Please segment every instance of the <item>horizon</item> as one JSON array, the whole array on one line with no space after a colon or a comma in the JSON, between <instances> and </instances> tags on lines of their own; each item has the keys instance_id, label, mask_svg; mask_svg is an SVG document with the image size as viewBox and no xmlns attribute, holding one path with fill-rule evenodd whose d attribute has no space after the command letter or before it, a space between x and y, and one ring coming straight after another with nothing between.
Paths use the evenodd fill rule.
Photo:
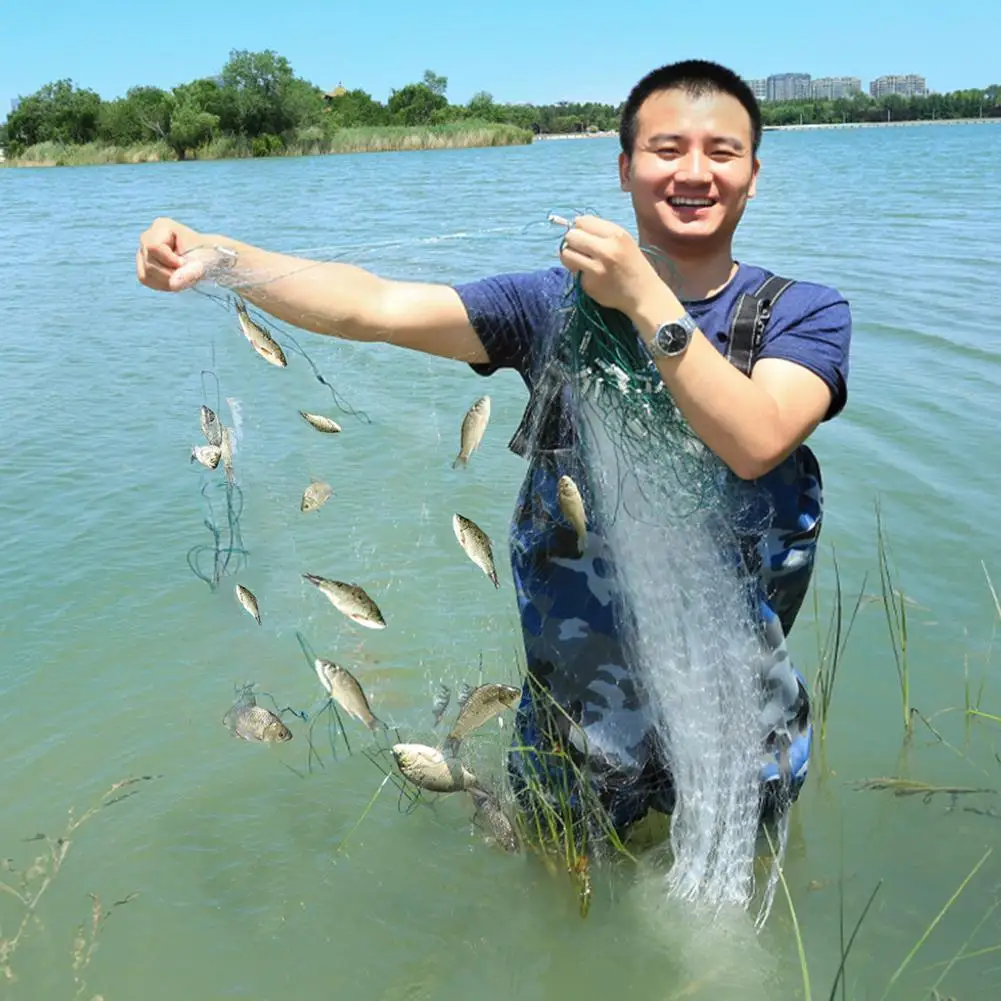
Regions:
<instances>
[{"instance_id":1,"label":"horizon","mask_svg":"<svg viewBox=\"0 0 1001 1001\"><path fill-rule=\"evenodd\" d=\"M997 63L989 29L971 34L956 20L942 20L939 7L928 0L890 0L875 13L856 0L831 12L805 10L786 0L770 10L767 18L746 20L746 6L725 0L715 10L720 29L713 38L695 47L660 42L661 31L632 31L633 25L647 21L665 28L664 35L687 38L705 34L704 16L695 10L673 11L668 19L652 0L636 0L629 21L600 21L601 46L617 57L588 58L586 22L607 11L588 4L551 3L543 10L526 0L512 0L501 18L469 8L457 0L442 0L431 17L393 0L375 16L364 9L335 11L308 0L277 12L259 0L224 0L200 11L195 33L190 22L115 1L94 10L56 0L51 5L20 10L6 16L6 46L0 46L0 110L5 121L14 99L26 97L52 81L66 79L110 102L134 86L172 87L219 73L232 50L273 50L288 60L297 76L326 90L338 85L365 91L384 104L392 90L420 80L426 68L448 78L447 99L462 106L478 91L488 91L497 103L550 105L562 102L620 105L635 82L651 68L683 58L708 58L722 63L749 80L798 71L813 77L858 77L864 89L880 76L916 74L925 78L929 92L942 93L987 87L1000 81L969 79ZM147 39L157 39L154 53Z\"/></svg>"}]
</instances>

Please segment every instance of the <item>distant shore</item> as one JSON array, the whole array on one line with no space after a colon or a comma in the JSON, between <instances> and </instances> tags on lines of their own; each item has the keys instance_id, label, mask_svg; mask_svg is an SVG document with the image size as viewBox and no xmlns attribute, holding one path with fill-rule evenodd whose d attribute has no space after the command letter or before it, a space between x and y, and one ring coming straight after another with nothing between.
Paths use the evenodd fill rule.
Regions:
<instances>
[{"instance_id":1,"label":"distant shore","mask_svg":"<svg viewBox=\"0 0 1001 1001\"><path fill-rule=\"evenodd\" d=\"M955 119L940 118L936 119L889 121L855 122L778 125L767 125L763 127L763 131L781 131L804 130L869 128L878 127L899 127L933 125L937 126L960 125L978 125L1001 124L1001 118L961 118Z\"/></svg>"},{"instance_id":2,"label":"distant shore","mask_svg":"<svg viewBox=\"0 0 1001 1001\"><path fill-rule=\"evenodd\" d=\"M184 160L213 160L250 158L256 156L307 156L351 153L476 148L531 144L532 131L507 124L473 122L421 127L392 126L340 129L329 138L314 137L306 134L284 147L260 151L254 142L241 136L223 136L206 145L187 151ZM0 167L43 167L176 162L183 159L164 142L153 142L130 147L93 143L78 145L49 142L30 147L19 156L4 159L0 152Z\"/></svg>"}]
</instances>

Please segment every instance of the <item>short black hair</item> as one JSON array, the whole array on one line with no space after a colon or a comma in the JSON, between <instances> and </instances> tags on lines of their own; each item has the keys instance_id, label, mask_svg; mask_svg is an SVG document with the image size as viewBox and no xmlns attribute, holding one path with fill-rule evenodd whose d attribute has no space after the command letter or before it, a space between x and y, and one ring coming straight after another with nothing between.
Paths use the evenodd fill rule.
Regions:
<instances>
[{"instance_id":1,"label":"short black hair","mask_svg":"<svg viewBox=\"0 0 1001 1001\"><path fill-rule=\"evenodd\" d=\"M762 124L759 104L748 84L733 71L717 63L703 60L685 60L660 67L650 72L634 86L626 101L621 114L619 133L622 150L628 157L634 153L637 129L636 120L640 107L651 94L672 89L679 89L695 98L711 93L729 94L738 100L749 114L752 128L752 153L756 155L761 140Z\"/></svg>"}]
</instances>

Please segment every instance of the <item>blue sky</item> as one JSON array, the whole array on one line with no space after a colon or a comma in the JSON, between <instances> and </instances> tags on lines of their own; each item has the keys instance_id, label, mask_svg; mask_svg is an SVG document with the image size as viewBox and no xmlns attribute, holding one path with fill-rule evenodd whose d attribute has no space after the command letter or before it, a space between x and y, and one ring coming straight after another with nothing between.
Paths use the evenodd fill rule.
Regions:
<instances>
[{"instance_id":1,"label":"blue sky","mask_svg":"<svg viewBox=\"0 0 1001 1001\"><path fill-rule=\"evenodd\" d=\"M873 77L889 73L922 73L933 90L944 91L1001 82L997 42L1001 5L983 2L977 15L969 5L943 6L940 0L844 0L813 5L794 0L765 3L727 0L706 3L624 0L512 0L486 5L470 0L435 0L431 3L352 0L212 0L202 3L145 4L121 0L82 4L77 0L8 0L0 6L0 121L10 109L10 98L31 93L50 80L68 77L110 99L139 83L166 87L218 72L232 49L273 49L288 58L297 74L327 88L341 81L385 101L392 89L420 78L427 67L448 78L448 97L463 104L479 89L490 91L498 101L549 103L561 100L621 101L637 78L652 67L678 58L699 57L720 60L748 78L789 71L861 77L864 89Z\"/></svg>"}]
</instances>

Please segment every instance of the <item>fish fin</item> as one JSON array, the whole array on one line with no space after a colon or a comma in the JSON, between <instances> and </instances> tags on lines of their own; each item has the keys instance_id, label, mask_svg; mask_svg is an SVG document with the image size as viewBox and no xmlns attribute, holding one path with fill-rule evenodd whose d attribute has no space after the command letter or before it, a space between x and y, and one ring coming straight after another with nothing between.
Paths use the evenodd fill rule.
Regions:
<instances>
[{"instance_id":1,"label":"fish fin","mask_svg":"<svg viewBox=\"0 0 1001 1001\"><path fill-rule=\"evenodd\" d=\"M492 582L495 588L500 588L500 584L498 576L495 569L488 574L489 578Z\"/></svg>"},{"instance_id":2,"label":"fish fin","mask_svg":"<svg viewBox=\"0 0 1001 1001\"><path fill-rule=\"evenodd\" d=\"M461 713L474 690L474 688L467 683L463 683L457 698L457 707Z\"/></svg>"},{"instance_id":3,"label":"fish fin","mask_svg":"<svg viewBox=\"0 0 1001 1001\"><path fill-rule=\"evenodd\" d=\"M308 581L316 586L320 585L321 580L318 576L311 574L302 574L302 577Z\"/></svg>"},{"instance_id":4,"label":"fish fin","mask_svg":"<svg viewBox=\"0 0 1001 1001\"><path fill-rule=\"evenodd\" d=\"M461 466L461 467L465 468L468 463L468 456L464 458L460 452L456 457L452 464L452 468L455 469Z\"/></svg>"}]
</instances>

